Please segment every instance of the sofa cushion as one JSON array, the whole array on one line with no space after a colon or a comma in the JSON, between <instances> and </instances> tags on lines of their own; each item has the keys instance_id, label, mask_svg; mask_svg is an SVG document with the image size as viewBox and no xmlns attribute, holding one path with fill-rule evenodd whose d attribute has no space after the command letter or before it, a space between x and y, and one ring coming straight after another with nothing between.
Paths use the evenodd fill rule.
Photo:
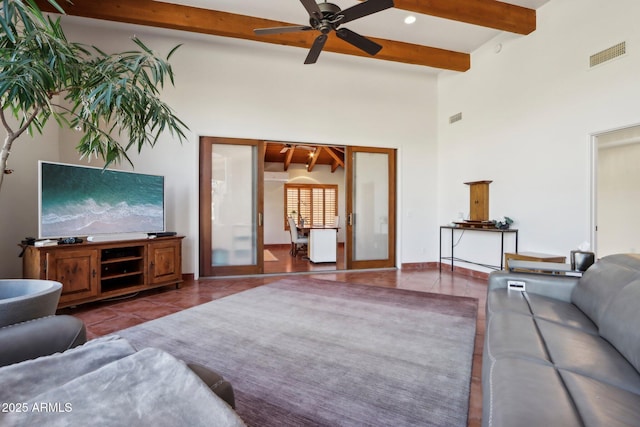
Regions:
<instances>
[{"instance_id":1,"label":"sofa cushion","mask_svg":"<svg viewBox=\"0 0 640 427\"><path fill-rule=\"evenodd\" d=\"M635 393L640 393L640 375L618 351L607 341L598 335L589 334L578 330L542 320L538 320L537 324L553 364L559 369L563 369L578 373Z\"/></svg>"},{"instance_id":2,"label":"sofa cushion","mask_svg":"<svg viewBox=\"0 0 640 427\"><path fill-rule=\"evenodd\" d=\"M528 293L526 296L532 313L536 319L542 319L580 330L584 332L596 335L598 334L598 329L592 321L579 309L573 304L547 297Z\"/></svg>"},{"instance_id":3,"label":"sofa cushion","mask_svg":"<svg viewBox=\"0 0 640 427\"><path fill-rule=\"evenodd\" d=\"M640 255L619 254L607 256L601 259L587 270L572 293L572 302L577 306L599 327L602 315L613 298L619 291L632 281L640 278Z\"/></svg>"},{"instance_id":4,"label":"sofa cushion","mask_svg":"<svg viewBox=\"0 0 640 427\"><path fill-rule=\"evenodd\" d=\"M581 422L570 397L566 390L558 373L554 367L519 358L502 358L493 361L490 366L490 371L487 376L488 380L489 390L485 390L483 405L483 425L489 425L493 427L538 426L561 426L565 427L584 426Z\"/></svg>"},{"instance_id":5,"label":"sofa cushion","mask_svg":"<svg viewBox=\"0 0 640 427\"><path fill-rule=\"evenodd\" d=\"M505 289L494 289L488 293L486 306L487 318L493 313L506 312L511 312L524 315L531 315L587 331L594 334L598 334L598 329L588 317L573 304L549 297L530 293L526 293L518 291L512 291Z\"/></svg>"},{"instance_id":6,"label":"sofa cushion","mask_svg":"<svg viewBox=\"0 0 640 427\"><path fill-rule=\"evenodd\" d=\"M575 373L560 370L559 371L583 421L586 426L605 426L609 427L636 426L640 417L640 395L594 380Z\"/></svg>"},{"instance_id":7,"label":"sofa cushion","mask_svg":"<svg viewBox=\"0 0 640 427\"><path fill-rule=\"evenodd\" d=\"M636 280L625 287L615 296L609 305L602 318L600 328L600 334L615 346L620 353L634 366L636 370L640 370L640 280Z\"/></svg>"},{"instance_id":8,"label":"sofa cushion","mask_svg":"<svg viewBox=\"0 0 640 427\"><path fill-rule=\"evenodd\" d=\"M533 317L506 312L494 313L488 320L485 335L485 341L486 353L491 359L502 357L521 357L536 360L541 363L545 363L549 364L549 358L545 348L545 345L538 332Z\"/></svg>"}]
</instances>

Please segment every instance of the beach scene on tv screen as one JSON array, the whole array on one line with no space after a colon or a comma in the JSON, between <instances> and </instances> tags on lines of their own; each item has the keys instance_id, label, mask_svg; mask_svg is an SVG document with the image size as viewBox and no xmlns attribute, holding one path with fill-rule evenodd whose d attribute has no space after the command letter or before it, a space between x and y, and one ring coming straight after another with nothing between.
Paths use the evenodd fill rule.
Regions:
<instances>
[{"instance_id":1,"label":"beach scene on tv screen","mask_svg":"<svg viewBox=\"0 0 640 427\"><path fill-rule=\"evenodd\" d=\"M158 232L164 230L164 178L159 176L50 163L41 163L40 224L40 237L60 237L83 236L99 234L138 232Z\"/></svg>"}]
</instances>

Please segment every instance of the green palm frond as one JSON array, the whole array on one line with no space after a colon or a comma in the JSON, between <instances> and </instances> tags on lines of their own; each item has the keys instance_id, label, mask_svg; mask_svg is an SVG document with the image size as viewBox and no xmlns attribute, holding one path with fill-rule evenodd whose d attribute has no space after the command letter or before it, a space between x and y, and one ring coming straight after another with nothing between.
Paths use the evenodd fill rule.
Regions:
<instances>
[{"instance_id":1,"label":"green palm frond","mask_svg":"<svg viewBox=\"0 0 640 427\"><path fill-rule=\"evenodd\" d=\"M166 80L174 84L174 75L169 60L179 46L174 47L165 58L161 58L140 40L133 37L133 42L139 50L108 54L96 47L67 41L60 20L43 14L33 0L2 0L2 13L0 17L0 115L9 140L13 141L26 131L39 133L52 116L60 126L68 126L84 132L77 149L82 156L94 156L104 159L107 165L115 162L130 161L126 150L135 147L139 152L146 145L154 146L161 134L167 131L182 142L188 128L159 97ZM4 114L11 114L18 122L18 129L9 128ZM62 8L53 0L48 0L62 13ZM118 140L128 141L122 145Z\"/></svg>"}]
</instances>

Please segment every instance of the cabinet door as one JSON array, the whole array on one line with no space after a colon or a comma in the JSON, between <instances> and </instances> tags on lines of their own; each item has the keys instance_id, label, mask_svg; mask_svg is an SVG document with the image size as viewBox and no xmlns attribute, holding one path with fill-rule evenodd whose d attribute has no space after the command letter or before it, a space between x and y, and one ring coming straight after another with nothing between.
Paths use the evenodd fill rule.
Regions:
<instances>
[{"instance_id":1,"label":"cabinet door","mask_svg":"<svg viewBox=\"0 0 640 427\"><path fill-rule=\"evenodd\" d=\"M485 221L489 220L489 187L488 183L482 182L480 183L475 183L470 186L470 220L475 221Z\"/></svg>"},{"instance_id":2,"label":"cabinet door","mask_svg":"<svg viewBox=\"0 0 640 427\"><path fill-rule=\"evenodd\" d=\"M169 283L174 282L178 283L182 281L181 264L181 240L171 240L169 241L161 241L150 243L148 247L149 266L148 267L148 284L152 285L165 282Z\"/></svg>"},{"instance_id":3,"label":"cabinet door","mask_svg":"<svg viewBox=\"0 0 640 427\"><path fill-rule=\"evenodd\" d=\"M98 295L98 280L97 276L98 256L98 251L94 249L88 250L60 250L47 252L46 257L46 279L58 281L62 283L63 287L60 299L60 303L68 302Z\"/></svg>"}]
</instances>

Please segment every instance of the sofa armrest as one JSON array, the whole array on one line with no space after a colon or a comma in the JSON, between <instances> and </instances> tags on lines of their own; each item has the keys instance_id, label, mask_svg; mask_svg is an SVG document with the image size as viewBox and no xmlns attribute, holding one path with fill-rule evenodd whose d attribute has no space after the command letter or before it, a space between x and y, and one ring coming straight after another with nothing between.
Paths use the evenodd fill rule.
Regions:
<instances>
[{"instance_id":1,"label":"sofa armrest","mask_svg":"<svg viewBox=\"0 0 640 427\"><path fill-rule=\"evenodd\" d=\"M0 328L0 366L4 366L43 356L61 352L85 343L86 339L86 330L83 322L75 317L64 315L53 315L11 325Z\"/></svg>"},{"instance_id":2,"label":"sofa armrest","mask_svg":"<svg viewBox=\"0 0 640 427\"><path fill-rule=\"evenodd\" d=\"M580 278L575 276L512 272L506 271L494 271L489 276L488 291L501 288L506 289L508 286L508 281L520 281L525 283L526 288L526 292L540 295L568 302L571 302L571 295Z\"/></svg>"},{"instance_id":3,"label":"sofa armrest","mask_svg":"<svg viewBox=\"0 0 640 427\"><path fill-rule=\"evenodd\" d=\"M236 409L234 391L232 385L219 374L201 365L193 363L188 363L187 365L212 391L226 402L232 409Z\"/></svg>"}]
</instances>

